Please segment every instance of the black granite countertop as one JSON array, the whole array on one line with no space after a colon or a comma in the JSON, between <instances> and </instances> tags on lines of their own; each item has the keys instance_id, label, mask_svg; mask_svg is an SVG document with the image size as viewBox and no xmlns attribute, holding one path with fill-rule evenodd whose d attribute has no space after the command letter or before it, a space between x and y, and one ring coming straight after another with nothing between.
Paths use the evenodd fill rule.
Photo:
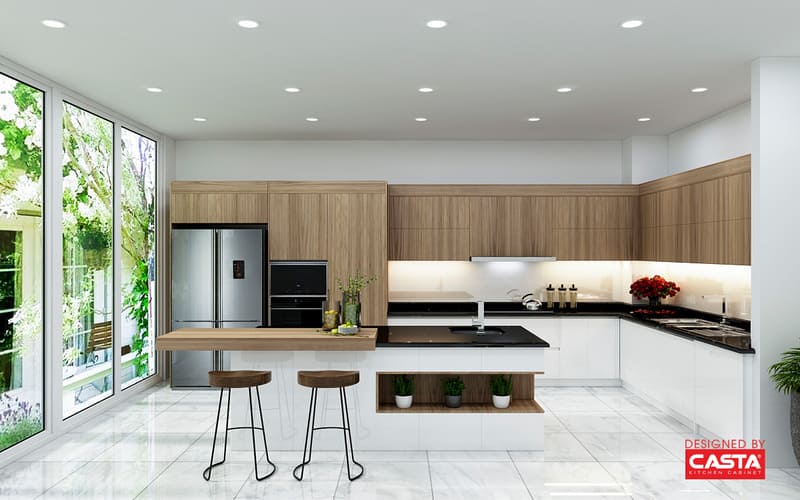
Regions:
<instances>
[{"instance_id":1,"label":"black granite countertop","mask_svg":"<svg viewBox=\"0 0 800 500\"><path fill-rule=\"evenodd\" d=\"M545 348L550 347L548 343L523 327L516 325L487 327L487 329L494 328L502 330L502 334L485 334L453 333L448 326L364 326L378 329L376 347L488 347L495 348L499 347L512 348L520 347L533 348Z\"/></svg>"},{"instance_id":2,"label":"black granite countertop","mask_svg":"<svg viewBox=\"0 0 800 500\"><path fill-rule=\"evenodd\" d=\"M675 306L662 306L660 310L665 313L654 316L635 312L647 307L619 302L580 302L575 310L569 309L530 311L523 308L520 303L508 302L485 302L485 317L516 316L528 318L541 317L590 317L595 316L624 318L649 327L658 329L670 334L702 342L738 353L754 353L750 343L749 335L722 339L710 338L688 332L672 326L655 322L661 318L694 318L717 322L721 320L721 316L701 311ZM477 306L476 302L389 302L388 316L398 317L409 316L477 316ZM727 323L750 333L750 321L732 318L726 318Z\"/></svg>"}]
</instances>

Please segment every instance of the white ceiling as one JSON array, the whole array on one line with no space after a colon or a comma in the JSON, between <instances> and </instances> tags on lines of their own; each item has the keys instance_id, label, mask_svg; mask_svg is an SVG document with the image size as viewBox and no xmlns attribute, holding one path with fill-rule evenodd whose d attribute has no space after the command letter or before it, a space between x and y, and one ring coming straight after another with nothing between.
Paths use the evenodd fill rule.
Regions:
<instances>
[{"instance_id":1,"label":"white ceiling","mask_svg":"<svg viewBox=\"0 0 800 500\"><path fill-rule=\"evenodd\" d=\"M633 135L663 135L749 99L749 62L760 56L800 56L800 0L407 0L397 1L359 0L143 0L122 2L103 0L3 1L0 18L0 54L175 139L618 139ZM39 22L46 18L63 20L69 26L61 31L45 28ZM242 17L261 21L258 30L244 30L235 25ZM634 17L646 22L640 29L624 30L618 24ZM445 19L450 25L437 31L424 26L430 19ZM554 89L565 84L576 88L570 95L557 94ZM297 95L283 92L287 85L304 89ZM437 89L430 95L416 92L420 85ZM701 85L711 91L694 95L688 90ZM143 91L150 85L164 88L158 95ZM643 115L653 117L646 125L635 120ZM205 124L192 121L195 115L209 118ZM307 116L319 116L319 123L306 123ZM527 123L528 116L541 116L539 123ZM415 123L417 115L429 118L428 123Z\"/></svg>"}]
</instances>

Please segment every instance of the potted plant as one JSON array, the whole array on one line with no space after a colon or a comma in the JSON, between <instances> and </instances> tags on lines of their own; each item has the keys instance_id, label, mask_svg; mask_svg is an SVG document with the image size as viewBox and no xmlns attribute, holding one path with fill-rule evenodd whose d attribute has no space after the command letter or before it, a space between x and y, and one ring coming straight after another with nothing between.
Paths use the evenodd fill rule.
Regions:
<instances>
[{"instance_id":1,"label":"potted plant","mask_svg":"<svg viewBox=\"0 0 800 500\"><path fill-rule=\"evenodd\" d=\"M512 387L513 385L512 380L512 376L509 374L507 378L502 375L492 376L490 381L492 393L492 401L494 406L501 409L508 408L510 404Z\"/></svg>"},{"instance_id":2,"label":"potted plant","mask_svg":"<svg viewBox=\"0 0 800 500\"><path fill-rule=\"evenodd\" d=\"M112 251L111 246L111 236L109 232L99 227L87 225L79 230L77 236L79 244L83 251L84 259L84 263L92 269L105 269L110 263Z\"/></svg>"},{"instance_id":3,"label":"potted plant","mask_svg":"<svg viewBox=\"0 0 800 500\"><path fill-rule=\"evenodd\" d=\"M800 348L795 348L783 353L781 360L771 366L769 371L770 377L775 383L777 391L790 394L790 432L794 454L799 465L800 463Z\"/></svg>"},{"instance_id":4,"label":"potted plant","mask_svg":"<svg viewBox=\"0 0 800 500\"><path fill-rule=\"evenodd\" d=\"M463 380L457 376L455 377L447 378L442 381L445 395L445 403L448 408L457 408L461 406L461 401L462 393L465 387Z\"/></svg>"},{"instance_id":5,"label":"potted plant","mask_svg":"<svg viewBox=\"0 0 800 500\"><path fill-rule=\"evenodd\" d=\"M414 378L415 377L403 374L394 376L393 381L394 394L396 406L402 409L406 409L411 407L413 399L414 383Z\"/></svg>"},{"instance_id":6,"label":"potted plant","mask_svg":"<svg viewBox=\"0 0 800 500\"><path fill-rule=\"evenodd\" d=\"M629 293L638 299L647 298L652 309L659 305L662 298L673 297L680 291L680 288L675 282L667 280L659 275L655 275L652 277L642 277L633 282L630 287Z\"/></svg>"},{"instance_id":7,"label":"potted plant","mask_svg":"<svg viewBox=\"0 0 800 500\"><path fill-rule=\"evenodd\" d=\"M367 285L377 279L375 276L368 277L357 271L354 275L347 278L346 282L337 277L337 288L342 294L342 322L356 325L360 325L360 293Z\"/></svg>"}]
</instances>

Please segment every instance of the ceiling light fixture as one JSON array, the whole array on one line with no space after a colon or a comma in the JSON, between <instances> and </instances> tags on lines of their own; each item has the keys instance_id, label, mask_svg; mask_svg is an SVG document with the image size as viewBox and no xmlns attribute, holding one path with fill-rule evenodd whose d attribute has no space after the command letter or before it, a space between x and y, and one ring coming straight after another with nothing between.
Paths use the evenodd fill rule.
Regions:
<instances>
[{"instance_id":1,"label":"ceiling light fixture","mask_svg":"<svg viewBox=\"0 0 800 500\"><path fill-rule=\"evenodd\" d=\"M417 90L421 93L430 93L434 91L434 89L429 87L421 87Z\"/></svg>"},{"instance_id":2,"label":"ceiling light fixture","mask_svg":"<svg viewBox=\"0 0 800 500\"><path fill-rule=\"evenodd\" d=\"M319 118L315 117L307 117L305 120L308 122L318 122L319 120Z\"/></svg>"},{"instance_id":3,"label":"ceiling light fixture","mask_svg":"<svg viewBox=\"0 0 800 500\"><path fill-rule=\"evenodd\" d=\"M531 122L537 122L541 120L541 118L537 117L530 117L526 119L528 120L526 121Z\"/></svg>"},{"instance_id":4,"label":"ceiling light fixture","mask_svg":"<svg viewBox=\"0 0 800 500\"><path fill-rule=\"evenodd\" d=\"M239 27L247 29L253 29L258 27L259 25L258 21L247 19L242 19L244 20L239 20L237 23Z\"/></svg>"},{"instance_id":5,"label":"ceiling light fixture","mask_svg":"<svg viewBox=\"0 0 800 500\"><path fill-rule=\"evenodd\" d=\"M561 87L556 89L558 93L569 93L573 91L573 88L569 87Z\"/></svg>"},{"instance_id":6,"label":"ceiling light fixture","mask_svg":"<svg viewBox=\"0 0 800 500\"><path fill-rule=\"evenodd\" d=\"M58 29L62 29L66 27L66 25L64 22L57 20L50 19L46 19L41 21L41 23L45 26L49 28Z\"/></svg>"},{"instance_id":7,"label":"ceiling light fixture","mask_svg":"<svg viewBox=\"0 0 800 500\"><path fill-rule=\"evenodd\" d=\"M643 21L639 20L629 20L622 23L621 22L621 27L627 29L637 28L643 25Z\"/></svg>"},{"instance_id":8,"label":"ceiling light fixture","mask_svg":"<svg viewBox=\"0 0 800 500\"><path fill-rule=\"evenodd\" d=\"M198 122L206 122L207 120L206 118L202 117L197 117L193 118L193 121Z\"/></svg>"},{"instance_id":9,"label":"ceiling light fixture","mask_svg":"<svg viewBox=\"0 0 800 500\"><path fill-rule=\"evenodd\" d=\"M163 89L158 87L147 87L146 90L147 91L151 93L159 93L163 92Z\"/></svg>"},{"instance_id":10,"label":"ceiling light fixture","mask_svg":"<svg viewBox=\"0 0 800 500\"><path fill-rule=\"evenodd\" d=\"M703 93L708 91L708 88L702 87L698 87L691 89L691 92L694 93Z\"/></svg>"},{"instance_id":11,"label":"ceiling light fixture","mask_svg":"<svg viewBox=\"0 0 800 500\"><path fill-rule=\"evenodd\" d=\"M651 121L651 118L649 117L641 117L636 120L639 122L647 122Z\"/></svg>"},{"instance_id":12,"label":"ceiling light fixture","mask_svg":"<svg viewBox=\"0 0 800 500\"><path fill-rule=\"evenodd\" d=\"M443 20L431 20L426 23L426 25L430 28L434 29L438 29L443 28L447 26L447 22Z\"/></svg>"},{"instance_id":13,"label":"ceiling light fixture","mask_svg":"<svg viewBox=\"0 0 800 500\"><path fill-rule=\"evenodd\" d=\"M417 122L427 122L428 119L424 117L417 117L413 119Z\"/></svg>"},{"instance_id":14,"label":"ceiling light fixture","mask_svg":"<svg viewBox=\"0 0 800 500\"><path fill-rule=\"evenodd\" d=\"M301 89L296 87L288 87L283 90L288 93L297 93L301 92Z\"/></svg>"}]
</instances>

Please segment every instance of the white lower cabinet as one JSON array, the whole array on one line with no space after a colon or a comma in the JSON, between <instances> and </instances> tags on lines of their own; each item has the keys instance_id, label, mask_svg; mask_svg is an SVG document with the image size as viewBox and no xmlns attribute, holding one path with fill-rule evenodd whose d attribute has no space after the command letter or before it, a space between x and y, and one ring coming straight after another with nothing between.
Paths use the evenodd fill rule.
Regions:
<instances>
[{"instance_id":1,"label":"white lower cabinet","mask_svg":"<svg viewBox=\"0 0 800 500\"><path fill-rule=\"evenodd\" d=\"M699 426L701 431L727 439L750 438L748 417L745 413L747 395L745 378L753 355L734 352L698 341L686 339L626 320L620 320L620 374L624 385L636 393L642 395L662 408L680 417L687 423Z\"/></svg>"},{"instance_id":2,"label":"white lower cabinet","mask_svg":"<svg viewBox=\"0 0 800 500\"><path fill-rule=\"evenodd\" d=\"M743 437L745 433L744 424L744 389L745 363L749 361L750 356L729 351L695 341L694 369L696 378L695 387L695 421L697 425L723 438L734 438Z\"/></svg>"}]
</instances>

